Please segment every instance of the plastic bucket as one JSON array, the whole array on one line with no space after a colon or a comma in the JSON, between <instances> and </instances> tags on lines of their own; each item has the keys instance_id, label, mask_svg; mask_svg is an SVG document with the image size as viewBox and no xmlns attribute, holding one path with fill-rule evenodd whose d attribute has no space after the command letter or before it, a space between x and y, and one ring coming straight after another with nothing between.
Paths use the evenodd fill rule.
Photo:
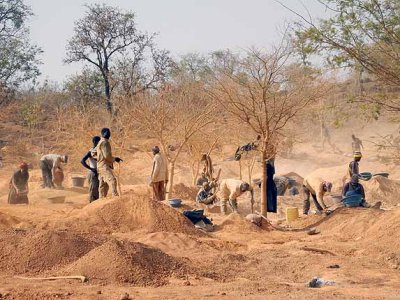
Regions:
<instances>
[{"instance_id":1,"label":"plastic bucket","mask_svg":"<svg viewBox=\"0 0 400 300\"><path fill-rule=\"evenodd\" d=\"M286 221L289 222L296 220L299 216L299 212L297 207L287 207L286 210Z\"/></svg>"},{"instance_id":2,"label":"plastic bucket","mask_svg":"<svg viewBox=\"0 0 400 300\"><path fill-rule=\"evenodd\" d=\"M70 178L72 179L72 183L73 187L83 187L83 185L84 187L85 177L77 176Z\"/></svg>"},{"instance_id":3,"label":"plastic bucket","mask_svg":"<svg viewBox=\"0 0 400 300\"><path fill-rule=\"evenodd\" d=\"M182 200L180 199L171 199L170 198L169 203L172 207L180 207L181 205Z\"/></svg>"}]
</instances>

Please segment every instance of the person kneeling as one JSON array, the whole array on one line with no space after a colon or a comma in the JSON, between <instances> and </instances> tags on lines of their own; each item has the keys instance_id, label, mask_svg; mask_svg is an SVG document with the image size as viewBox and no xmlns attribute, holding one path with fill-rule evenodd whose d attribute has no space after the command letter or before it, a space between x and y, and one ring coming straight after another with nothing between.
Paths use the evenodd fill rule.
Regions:
<instances>
[{"instance_id":1,"label":"person kneeling","mask_svg":"<svg viewBox=\"0 0 400 300\"><path fill-rule=\"evenodd\" d=\"M196 201L200 203L208 205L213 203L216 199L216 195L215 195L212 193L213 183L210 184L209 182L204 182L196 197Z\"/></svg>"},{"instance_id":2,"label":"person kneeling","mask_svg":"<svg viewBox=\"0 0 400 300\"><path fill-rule=\"evenodd\" d=\"M353 174L351 180L351 181L346 183L343 189L342 196L342 201L345 207L357 207L361 206L367 208L371 206L366 202L365 197L365 193L364 188L359 182L359 177L357 174Z\"/></svg>"}]
</instances>

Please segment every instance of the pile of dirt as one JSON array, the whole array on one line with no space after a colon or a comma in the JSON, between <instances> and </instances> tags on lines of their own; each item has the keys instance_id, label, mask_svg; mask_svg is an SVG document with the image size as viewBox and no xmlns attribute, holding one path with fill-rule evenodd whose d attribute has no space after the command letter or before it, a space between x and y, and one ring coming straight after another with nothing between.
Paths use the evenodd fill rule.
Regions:
<instances>
[{"instance_id":1,"label":"pile of dirt","mask_svg":"<svg viewBox=\"0 0 400 300\"><path fill-rule=\"evenodd\" d=\"M290 172L282 175L282 176L288 177L293 179L296 180L296 187L299 188L303 185L303 182L304 178L298 174L294 172Z\"/></svg>"},{"instance_id":2,"label":"pile of dirt","mask_svg":"<svg viewBox=\"0 0 400 300\"><path fill-rule=\"evenodd\" d=\"M62 270L61 273L66 275L77 274L81 274L87 277L90 282L129 284L139 286L160 286L168 283L168 278L173 275L180 277L187 275L189 269L186 263L182 260L170 256L158 249L147 246L139 243L123 240L111 240L93 250L86 255Z\"/></svg>"},{"instance_id":3,"label":"pile of dirt","mask_svg":"<svg viewBox=\"0 0 400 300\"><path fill-rule=\"evenodd\" d=\"M13 216L8 215L0 212L0 228L4 229L14 227L21 223L21 221L17 218Z\"/></svg>"},{"instance_id":4,"label":"pile of dirt","mask_svg":"<svg viewBox=\"0 0 400 300\"><path fill-rule=\"evenodd\" d=\"M189 187L182 183L180 183L173 186L173 194L178 198L186 200L190 200L195 201L198 192L198 188L193 186Z\"/></svg>"},{"instance_id":5,"label":"pile of dirt","mask_svg":"<svg viewBox=\"0 0 400 300\"><path fill-rule=\"evenodd\" d=\"M14 274L33 273L40 273L46 271L65 265L74 261L102 243L104 241L91 237L87 237L76 233L57 231L19 231L10 230L0 232L0 269L5 272Z\"/></svg>"},{"instance_id":6,"label":"pile of dirt","mask_svg":"<svg viewBox=\"0 0 400 300\"><path fill-rule=\"evenodd\" d=\"M318 227L325 234L343 237L358 244L357 248L360 255L370 255L377 258L386 259L391 257L398 259L398 267L400 267L400 254L397 252L400 247L400 225L398 221L400 217L400 209L388 211L377 209L351 208L341 208Z\"/></svg>"},{"instance_id":7,"label":"pile of dirt","mask_svg":"<svg viewBox=\"0 0 400 300\"><path fill-rule=\"evenodd\" d=\"M254 232L258 232L262 230L262 229L254 224L253 224L240 215L236 213L231 213L223 219L216 229L226 231L238 233Z\"/></svg>"},{"instance_id":8,"label":"pile of dirt","mask_svg":"<svg viewBox=\"0 0 400 300\"><path fill-rule=\"evenodd\" d=\"M96 201L88 205L83 209L75 214L54 224L55 228L67 228L71 230L79 231L105 233L120 232L127 232L141 229L150 232L157 232L161 231L191 234L198 234L192 223L178 211L165 204L152 200L145 196L131 194L126 196Z\"/></svg>"},{"instance_id":9,"label":"pile of dirt","mask_svg":"<svg viewBox=\"0 0 400 300\"><path fill-rule=\"evenodd\" d=\"M365 188L366 196L367 201L372 203L374 202L381 201L384 205L384 207L392 207L400 204L400 181L391 180L391 179L380 176L373 176L372 179L366 182L361 182Z\"/></svg>"}]
</instances>

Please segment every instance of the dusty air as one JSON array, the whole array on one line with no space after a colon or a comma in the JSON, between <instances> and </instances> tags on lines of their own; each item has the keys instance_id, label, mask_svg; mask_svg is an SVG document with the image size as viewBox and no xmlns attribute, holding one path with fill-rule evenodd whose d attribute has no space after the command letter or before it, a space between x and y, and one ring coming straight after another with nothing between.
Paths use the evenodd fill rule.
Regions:
<instances>
[{"instance_id":1,"label":"dusty air","mask_svg":"<svg viewBox=\"0 0 400 300\"><path fill-rule=\"evenodd\" d=\"M399 0L299 0L211 1L125 1L66 1L0 0L0 299L400 299L400 169L400 71Z\"/></svg>"}]
</instances>

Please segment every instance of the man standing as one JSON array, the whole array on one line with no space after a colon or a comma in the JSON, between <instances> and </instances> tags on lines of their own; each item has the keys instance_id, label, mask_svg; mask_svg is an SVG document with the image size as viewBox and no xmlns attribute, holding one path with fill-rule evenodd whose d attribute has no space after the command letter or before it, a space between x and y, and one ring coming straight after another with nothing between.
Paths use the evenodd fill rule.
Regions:
<instances>
[{"instance_id":1,"label":"man standing","mask_svg":"<svg viewBox=\"0 0 400 300\"><path fill-rule=\"evenodd\" d=\"M303 212L306 216L308 214L310 207L310 195L313 199L314 205L316 206L318 213L322 213L323 209L327 208L323 200L324 196L327 192L331 192L332 187L332 183L325 181L317 177L309 176L304 179L303 184L303 189L305 197L303 208ZM320 202L321 202L323 207L321 207Z\"/></svg>"},{"instance_id":2,"label":"man standing","mask_svg":"<svg viewBox=\"0 0 400 300\"><path fill-rule=\"evenodd\" d=\"M96 136L92 138L93 146L82 159L81 162L82 165L89 170L87 177L89 186L89 201L92 202L98 199L99 199L99 182L97 168L97 161L95 157L93 156L95 149L99 142L101 138L98 136ZM88 159L89 161L89 166L87 163Z\"/></svg>"},{"instance_id":3,"label":"man standing","mask_svg":"<svg viewBox=\"0 0 400 300\"><path fill-rule=\"evenodd\" d=\"M48 154L43 156L42 156L39 163L40 169L41 167L43 181L42 188L54 188L54 179L56 178L57 172L61 173L62 171L62 163L66 164L68 161L68 155Z\"/></svg>"},{"instance_id":4,"label":"man standing","mask_svg":"<svg viewBox=\"0 0 400 300\"><path fill-rule=\"evenodd\" d=\"M117 185L117 180L113 172L113 162L121 163L122 159L118 157L113 157L112 154L111 145L109 141L111 133L109 128L103 128L101 131L101 138L96 147L94 151L92 151L92 156L97 157L97 172L98 172L100 196L103 198L107 197L110 184L111 186L113 196L118 196Z\"/></svg>"},{"instance_id":5,"label":"man standing","mask_svg":"<svg viewBox=\"0 0 400 300\"><path fill-rule=\"evenodd\" d=\"M361 152L361 147L364 151L364 148L361 140L358 138L353 134L352 135L352 147L353 153L357 152Z\"/></svg>"},{"instance_id":6,"label":"man standing","mask_svg":"<svg viewBox=\"0 0 400 300\"><path fill-rule=\"evenodd\" d=\"M362 153L360 151L356 151L353 156L354 158L354 160L349 163L349 173L350 179L352 178L354 174L358 175L360 173L359 170L359 163L362 157Z\"/></svg>"},{"instance_id":7,"label":"man standing","mask_svg":"<svg viewBox=\"0 0 400 300\"><path fill-rule=\"evenodd\" d=\"M166 196L166 186L168 182L168 167L165 158L161 155L159 146L152 147L152 152L154 156L153 160L153 164L151 176L151 185L153 189L153 199L156 200L161 201L165 200Z\"/></svg>"},{"instance_id":8,"label":"man standing","mask_svg":"<svg viewBox=\"0 0 400 300\"><path fill-rule=\"evenodd\" d=\"M245 192L249 191L251 196L251 204L254 205L254 197L253 188L247 183L241 180L231 179L226 179L221 182L220 186L221 202L221 214L227 214L227 204L229 200L229 202L233 212L237 213L238 209L237 198L241 196Z\"/></svg>"},{"instance_id":9,"label":"man standing","mask_svg":"<svg viewBox=\"0 0 400 300\"><path fill-rule=\"evenodd\" d=\"M19 170L14 173L10 181L10 189L8 197L8 204L28 204L28 181L29 177L28 166L26 162L22 162L19 166Z\"/></svg>"}]
</instances>

